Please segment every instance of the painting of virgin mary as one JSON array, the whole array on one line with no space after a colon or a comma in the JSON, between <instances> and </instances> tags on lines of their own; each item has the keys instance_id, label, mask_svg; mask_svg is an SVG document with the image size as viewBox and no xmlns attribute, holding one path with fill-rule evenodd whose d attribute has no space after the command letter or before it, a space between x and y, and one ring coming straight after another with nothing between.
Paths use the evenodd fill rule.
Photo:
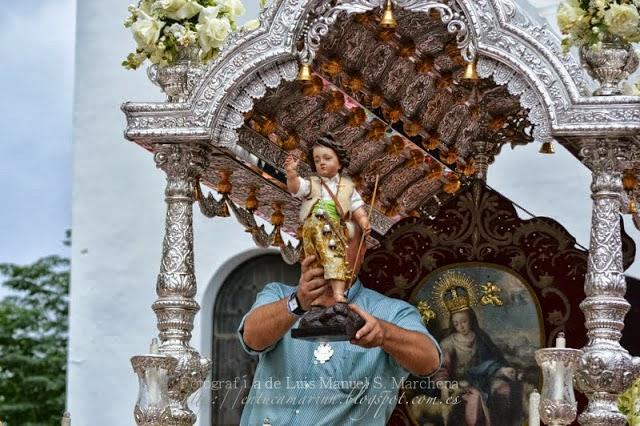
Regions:
<instances>
[{"instance_id":1,"label":"painting of virgin mary","mask_svg":"<svg viewBox=\"0 0 640 426\"><path fill-rule=\"evenodd\" d=\"M413 415L416 424L507 426L521 425L526 414L528 393L538 384L538 369L533 357L533 351L541 346L540 326L535 302L527 291L526 286L518 277L500 269L473 265L453 271L449 270L437 273L416 293L417 299L430 301L432 306L440 306L440 314L436 316L436 322L427 325L437 334L443 354L443 365L430 380L448 385L437 386L440 402L450 405L443 407L413 407L409 410ZM501 294L492 303L480 304L473 293L479 290L477 282L497 283Z\"/></svg>"}]
</instances>

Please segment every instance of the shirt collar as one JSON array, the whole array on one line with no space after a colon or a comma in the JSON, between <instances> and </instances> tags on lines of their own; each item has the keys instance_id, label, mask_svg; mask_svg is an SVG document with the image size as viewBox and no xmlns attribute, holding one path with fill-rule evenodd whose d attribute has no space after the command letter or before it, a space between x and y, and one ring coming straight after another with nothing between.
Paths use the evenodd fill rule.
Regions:
<instances>
[{"instance_id":1,"label":"shirt collar","mask_svg":"<svg viewBox=\"0 0 640 426\"><path fill-rule=\"evenodd\" d=\"M355 300L356 296L357 297L361 290L363 286L359 279L357 279L349 289L347 292L347 298L351 301Z\"/></svg>"},{"instance_id":2,"label":"shirt collar","mask_svg":"<svg viewBox=\"0 0 640 426\"><path fill-rule=\"evenodd\" d=\"M333 183L338 184L340 180L340 173L338 173L332 178L327 178L321 177L322 180L327 183Z\"/></svg>"}]
</instances>

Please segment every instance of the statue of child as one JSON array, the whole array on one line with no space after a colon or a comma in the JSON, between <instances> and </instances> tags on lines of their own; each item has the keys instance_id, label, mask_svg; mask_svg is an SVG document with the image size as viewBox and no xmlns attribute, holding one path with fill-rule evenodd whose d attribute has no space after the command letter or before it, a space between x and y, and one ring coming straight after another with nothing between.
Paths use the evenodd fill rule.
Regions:
<instances>
[{"instance_id":1,"label":"statue of child","mask_svg":"<svg viewBox=\"0 0 640 426\"><path fill-rule=\"evenodd\" d=\"M352 178L340 173L349 166L348 153L328 134L324 134L312 145L308 157L311 161L311 170L318 175L305 179L298 176L297 169L300 160L291 155L287 158L284 165L287 176L287 187L290 193L303 200L300 211L300 219L303 224L303 237L304 258L314 254L319 264L324 268L324 278L329 282L336 302L347 303L345 293L352 280L350 268L346 261L346 251L354 233L352 228L355 221L365 233L370 233L370 222L361 197L356 190ZM359 244L356 240L353 244Z\"/></svg>"}]
</instances>

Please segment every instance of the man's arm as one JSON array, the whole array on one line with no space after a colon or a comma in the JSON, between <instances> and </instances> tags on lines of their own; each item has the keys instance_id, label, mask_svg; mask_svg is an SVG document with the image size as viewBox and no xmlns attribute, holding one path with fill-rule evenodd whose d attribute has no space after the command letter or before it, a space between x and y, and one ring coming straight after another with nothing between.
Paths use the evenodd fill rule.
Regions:
<instances>
[{"instance_id":1,"label":"man's arm","mask_svg":"<svg viewBox=\"0 0 640 426\"><path fill-rule=\"evenodd\" d=\"M245 320L242 335L243 340L248 347L256 351L261 351L278 342L296 321L297 317L289 312L287 305L287 297L256 308L249 313ZM313 255L302 260L302 271L297 290L297 298L302 308L308 311L312 302L325 291L325 281L323 277L324 273L322 268L309 268L315 259Z\"/></svg>"},{"instance_id":2,"label":"man's arm","mask_svg":"<svg viewBox=\"0 0 640 426\"><path fill-rule=\"evenodd\" d=\"M433 373L438 369L440 364L439 353L432 340L425 335L415 331L407 330L385 321L381 321L384 334L382 348L406 369L415 375L424 376Z\"/></svg>"},{"instance_id":3,"label":"man's arm","mask_svg":"<svg viewBox=\"0 0 640 426\"><path fill-rule=\"evenodd\" d=\"M383 320L374 317L356 305L352 304L349 306L365 320L365 324L356 334L355 338L351 340L352 344L367 348L380 347L397 361L405 369L416 375L423 376L432 373L438 369L440 362L438 350L432 340L424 334L414 331L405 329Z\"/></svg>"},{"instance_id":4,"label":"man's arm","mask_svg":"<svg viewBox=\"0 0 640 426\"><path fill-rule=\"evenodd\" d=\"M246 319L244 324L243 337L245 344L250 348L256 351L262 351L277 342L296 321L296 317L289 312L287 306L287 297L254 309Z\"/></svg>"}]
</instances>

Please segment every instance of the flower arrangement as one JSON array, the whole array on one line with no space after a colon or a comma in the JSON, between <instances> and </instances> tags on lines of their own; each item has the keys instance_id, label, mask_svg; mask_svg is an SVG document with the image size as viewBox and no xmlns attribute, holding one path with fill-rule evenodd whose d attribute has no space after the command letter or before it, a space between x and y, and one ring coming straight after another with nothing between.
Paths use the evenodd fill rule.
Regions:
<instances>
[{"instance_id":1,"label":"flower arrangement","mask_svg":"<svg viewBox=\"0 0 640 426\"><path fill-rule=\"evenodd\" d=\"M629 426L640 426L640 412L637 410L640 405L640 379L638 379L618 397L618 407L622 413L626 416Z\"/></svg>"},{"instance_id":2,"label":"flower arrangement","mask_svg":"<svg viewBox=\"0 0 640 426\"><path fill-rule=\"evenodd\" d=\"M604 42L615 40L628 43L640 42L640 0L566 0L558 7L557 22L562 34L566 35L562 42L565 52L573 46L600 46Z\"/></svg>"},{"instance_id":3,"label":"flower arrangement","mask_svg":"<svg viewBox=\"0 0 640 426\"><path fill-rule=\"evenodd\" d=\"M630 55L637 55L630 44L640 42L640 0L564 0L559 6L557 14L557 22L561 32L565 36L562 41L563 52L567 53L571 47L581 47L581 56L594 70L589 58L585 59L583 54L585 50L596 54L606 48L627 49ZM618 81L634 71L637 66L638 61L629 57L626 61L625 69L620 71L616 77L612 73L599 75L595 69L596 78L601 82L605 81L608 92L599 94L621 94L616 88ZM640 81L634 85L625 83L622 93L628 95L640 96ZM597 64L601 66L602 60L596 60Z\"/></svg>"},{"instance_id":4,"label":"flower arrangement","mask_svg":"<svg viewBox=\"0 0 640 426\"><path fill-rule=\"evenodd\" d=\"M136 51L129 54L122 64L127 69L137 69L146 59L155 64L165 65L172 64L178 57L180 52L188 48L198 49L199 57L203 64L216 57L220 48L230 33L238 29L236 19L245 13L245 8L241 0L140 0L137 6L129 5L130 15L124 23L125 27L130 28L137 46ZM258 27L259 23L256 19L244 25L241 29L251 30Z\"/></svg>"}]
</instances>

